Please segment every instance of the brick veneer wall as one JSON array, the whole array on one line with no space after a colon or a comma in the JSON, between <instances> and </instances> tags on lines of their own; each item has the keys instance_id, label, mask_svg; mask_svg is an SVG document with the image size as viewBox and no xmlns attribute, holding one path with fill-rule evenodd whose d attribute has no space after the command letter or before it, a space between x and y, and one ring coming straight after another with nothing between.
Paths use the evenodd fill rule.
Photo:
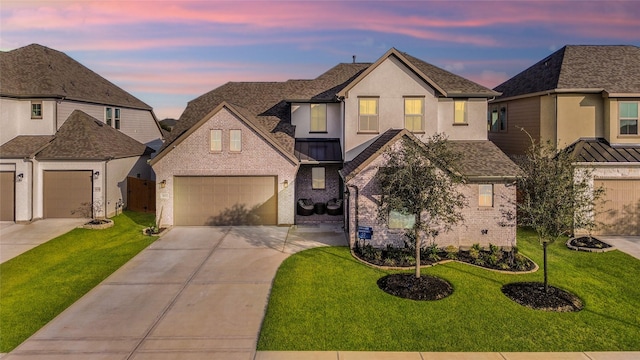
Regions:
<instances>
[{"instance_id":1,"label":"brick veneer wall","mask_svg":"<svg viewBox=\"0 0 640 360\"><path fill-rule=\"evenodd\" d=\"M295 181L298 165L287 158L238 118L228 110L224 109L214 115L183 141L153 165L157 181L156 214L162 226L173 225L174 218L173 209L173 176L277 176L278 200L278 224L293 224L295 213ZM212 129L223 129L223 151L219 153L210 153L210 133ZM229 133L231 129L242 129L242 151L238 153L229 153ZM167 182L163 189L161 184L163 180ZM284 187L284 180L288 181L288 187Z\"/></svg>"},{"instance_id":2,"label":"brick veneer wall","mask_svg":"<svg viewBox=\"0 0 640 360\"><path fill-rule=\"evenodd\" d=\"M461 190L467 199L467 205L463 210L464 221L453 227L451 231L440 233L434 241L440 248L450 245L467 248L476 243L486 247L492 244L508 248L516 245L516 227L515 212L516 188L515 184L494 183L494 207L478 207L478 184L470 183L461 186ZM383 160L380 156L357 175L347 182L349 193L349 239L352 247L357 239L357 226L369 226L373 228L373 237L369 244L378 247L383 247L390 243L396 246L404 246L404 234L403 230L389 229L386 224L381 224L377 218L378 203L380 198L374 177ZM507 213L515 214L510 218ZM353 186L357 187L357 196ZM356 211L358 215L356 224ZM485 229L487 234L482 234Z\"/></svg>"},{"instance_id":3,"label":"brick veneer wall","mask_svg":"<svg viewBox=\"0 0 640 360\"><path fill-rule=\"evenodd\" d=\"M299 169L296 181L296 200L303 198L311 198L315 202L326 202L334 198L340 198L340 178L338 171L343 167L340 165L301 165ZM325 189L312 189L312 167L325 167Z\"/></svg>"}]
</instances>

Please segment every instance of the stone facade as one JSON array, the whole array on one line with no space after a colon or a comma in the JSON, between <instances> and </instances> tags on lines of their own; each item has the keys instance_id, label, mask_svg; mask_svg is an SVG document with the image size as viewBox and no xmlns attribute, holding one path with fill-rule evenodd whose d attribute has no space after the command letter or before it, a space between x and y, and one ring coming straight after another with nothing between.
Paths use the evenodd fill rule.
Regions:
<instances>
[{"instance_id":1,"label":"stone facade","mask_svg":"<svg viewBox=\"0 0 640 360\"><path fill-rule=\"evenodd\" d=\"M506 248L510 248L516 244L516 221L515 217L516 205L516 186L512 183L493 183L494 193L494 207L478 207L478 183L471 182L460 186L460 190L467 199L467 205L462 211L464 219L462 223L455 226L448 232L443 232L436 237L435 242L439 247L453 246L467 248L476 243L486 247L490 244L496 245ZM380 197L374 178L383 161L383 157L379 157L347 182L349 222L349 239L352 247L357 239L357 226L368 226L373 228L373 236L369 243L376 247L384 247L388 244L399 246L404 246L404 230L390 229L378 220L377 214Z\"/></svg>"}]
</instances>

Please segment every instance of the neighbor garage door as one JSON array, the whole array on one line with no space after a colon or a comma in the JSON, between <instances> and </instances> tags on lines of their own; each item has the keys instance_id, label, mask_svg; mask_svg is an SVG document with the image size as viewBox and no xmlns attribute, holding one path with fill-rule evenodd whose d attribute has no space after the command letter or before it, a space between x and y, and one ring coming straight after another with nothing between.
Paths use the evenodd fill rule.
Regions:
<instances>
[{"instance_id":1,"label":"neighbor garage door","mask_svg":"<svg viewBox=\"0 0 640 360\"><path fill-rule=\"evenodd\" d=\"M3 171L0 174L0 221L15 221L15 181L14 183L15 176L15 172Z\"/></svg>"},{"instance_id":2,"label":"neighbor garage door","mask_svg":"<svg viewBox=\"0 0 640 360\"><path fill-rule=\"evenodd\" d=\"M44 218L50 218L91 217L92 191L93 184L92 171L45 171L43 180L44 184L43 194L44 200Z\"/></svg>"},{"instance_id":3,"label":"neighbor garage door","mask_svg":"<svg viewBox=\"0 0 640 360\"><path fill-rule=\"evenodd\" d=\"M275 225L277 221L277 208L276 177L214 177L174 177L174 225Z\"/></svg>"},{"instance_id":4,"label":"neighbor garage door","mask_svg":"<svg viewBox=\"0 0 640 360\"><path fill-rule=\"evenodd\" d=\"M640 235L640 179L603 180L596 179L594 183L596 187L603 186L606 190L604 197L604 203L600 205L596 215L596 223L602 223L596 233L603 235Z\"/></svg>"}]
</instances>

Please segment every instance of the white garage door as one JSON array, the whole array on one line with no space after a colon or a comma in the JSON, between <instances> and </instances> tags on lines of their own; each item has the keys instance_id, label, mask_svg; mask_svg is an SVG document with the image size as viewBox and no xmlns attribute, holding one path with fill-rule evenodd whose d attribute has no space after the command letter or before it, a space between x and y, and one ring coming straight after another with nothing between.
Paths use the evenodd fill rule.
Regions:
<instances>
[{"instance_id":1,"label":"white garage door","mask_svg":"<svg viewBox=\"0 0 640 360\"><path fill-rule=\"evenodd\" d=\"M277 225L277 208L276 177L271 176L251 177L231 176L227 177L217 176L200 176L196 177L174 177L174 225Z\"/></svg>"},{"instance_id":2,"label":"white garage door","mask_svg":"<svg viewBox=\"0 0 640 360\"><path fill-rule=\"evenodd\" d=\"M596 216L596 222L600 224L599 228L596 233L602 235L640 235L640 179L620 179L612 180L596 179L594 183L596 187L603 186L606 190L604 197L604 203L599 206Z\"/></svg>"}]
</instances>

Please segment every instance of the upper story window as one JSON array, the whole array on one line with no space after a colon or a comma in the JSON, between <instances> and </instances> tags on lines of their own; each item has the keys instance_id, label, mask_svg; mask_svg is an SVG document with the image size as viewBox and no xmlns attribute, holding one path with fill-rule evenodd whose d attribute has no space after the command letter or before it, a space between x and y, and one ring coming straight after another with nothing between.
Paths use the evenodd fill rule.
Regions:
<instances>
[{"instance_id":1,"label":"upper story window","mask_svg":"<svg viewBox=\"0 0 640 360\"><path fill-rule=\"evenodd\" d=\"M42 119L42 101L31 101L31 119Z\"/></svg>"},{"instance_id":2,"label":"upper story window","mask_svg":"<svg viewBox=\"0 0 640 360\"><path fill-rule=\"evenodd\" d=\"M114 124L116 129L120 129L121 122L120 115L120 110L122 109L116 108L114 110Z\"/></svg>"},{"instance_id":3,"label":"upper story window","mask_svg":"<svg viewBox=\"0 0 640 360\"><path fill-rule=\"evenodd\" d=\"M214 129L210 130L210 151L213 152L221 152L222 150L222 130L217 129Z\"/></svg>"},{"instance_id":4,"label":"upper story window","mask_svg":"<svg viewBox=\"0 0 640 360\"><path fill-rule=\"evenodd\" d=\"M311 104L310 132L327 132L327 104Z\"/></svg>"},{"instance_id":5,"label":"upper story window","mask_svg":"<svg viewBox=\"0 0 640 360\"><path fill-rule=\"evenodd\" d=\"M505 104L500 106L495 106L491 107L491 109L488 113L488 130L491 132L507 132L507 109Z\"/></svg>"},{"instance_id":6,"label":"upper story window","mask_svg":"<svg viewBox=\"0 0 640 360\"><path fill-rule=\"evenodd\" d=\"M638 135L638 102L619 102L619 113L620 135Z\"/></svg>"},{"instance_id":7,"label":"upper story window","mask_svg":"<svg viewBox=\"0 0 640 360\"><path fill-rule=\"evenodd\" d=\"M479 187L479 191L478 206L483 207L493 207L493 185L491 184L480 184Z\"/></svg>"},{"instance_id":8,"label":"upper story window","mask_svg":"<svg viewBox=\"0 0 640 360\"><path fill-rule=\"evenodd\" d=\"M241 152L242 150L242 134L241 130L230 130L230 151L233 152Z\"/></svg>"},{"instance_id":9,"label":"upper story window","mask_svg":"<svg viewBox=\"0 0 640 360\"><path fill-rule=\"evenodd\" d=\"M404 100L405 118L404 125L407 130L414 132L424 132L424 98L405 98Z\"/></svg>"},{"instance_id":10,"label":"upper story window","mask_svg":"<svg viewBox=\"0 0 640 360\"><path fill-rule=\"evenodd\" d=\"M107 107L105 109L105 123L109 126L115 127L116 129L120 129L121 123L120 112L121 114L121 109L117 108Z\"/></svg>"},{"instance_id":11,"label":"upper story window","mask_svg":"<svg viewBox=\"0 0 640 360\"><path fill-rule=\"evenodd\" d=\"M379 119L378 112L378 106L379 98L368 97L366 98L359 98L359 132L363 132L376 133L379 131L378 128Z\"/></svg>"},{"instance_id":12,"label":"upper story window","mask_svg":"<svg viewBox=\"0 0 640 360\"><path fill-rule=\"evenodd\" d=\"M467 118L467 101L465 100L455 100L454 103L454 124L466 124L468 123Z\"/></svg>"}]
</instances>

